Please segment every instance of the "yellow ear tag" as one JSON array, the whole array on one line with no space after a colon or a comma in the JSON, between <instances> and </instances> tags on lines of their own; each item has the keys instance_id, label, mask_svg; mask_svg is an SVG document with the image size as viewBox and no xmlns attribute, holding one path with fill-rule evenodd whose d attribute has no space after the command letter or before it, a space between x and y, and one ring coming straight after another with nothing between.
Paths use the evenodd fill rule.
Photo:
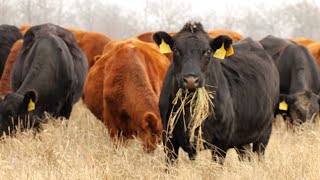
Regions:
<instances>
[{"instance_id":1,"label":"yellow ear tag","mask_svg":"<svg viewBox=\"0 0 320 180\"><path fill-rule=\"evenodd\" d=\"M224 42L221 47L215 51L214 55L213 56L213 57L223 60L225 58L226 54L226 50L224 48Z\"/></svg>"},{"instance_id":2,"label":"yellow ear tag","mask_svg":"<svg viewBox=\"0 0 320 180\"><path fill-rule=\"evenodd\" d=\"M159 45L160 49L160 53L163 54L171 53L172 52L170 47L164 40L163 38L161 41L161 44Z\"/></svg>"},{"instance_id":3,"label":"yellow ear tag","mask_svg":"<svg viewBox=\"0 0 320 180\"><path fill-rule=\"evenodd\" d=\"M35 104L32 100L31 98L30 101L28 105L28 112L33 111L35 108Z\"/></svg>"},{"instance_id":4,"label":"yellow ear tag","mask_svg":"<svg viewBox=\"0 0 320 180\"><path fill-rule=\"evenodd\" d=\"M230 45L231 46L227 49L226 53L226 57L228 57L234 54L234 51L232 46Z\"/></svg>"},{"instance_id":5,"label":"yellow ear tag","mask_svg":"<svg viewBox=\"0 0 320 180\"><path fill-rule=\"evenodd\" d=\"M279 103L279 110L283 110L286 111L288 110L288 104L284 101L283 101Z\"/></svg>"}]
</instances>

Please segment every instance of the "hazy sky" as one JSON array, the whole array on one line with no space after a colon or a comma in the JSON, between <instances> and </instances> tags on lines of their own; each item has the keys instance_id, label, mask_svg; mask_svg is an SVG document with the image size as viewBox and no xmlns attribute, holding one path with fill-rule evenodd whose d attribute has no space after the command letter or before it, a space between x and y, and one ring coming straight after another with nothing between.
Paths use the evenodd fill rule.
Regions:
<instances>
[{"instance_id":1,"label":"hazy sky","mask_svg":"<svg viewBox=\"0 0 320 180\"><path fill-rule=\"evenodd\" d=\"M228 9L231 9L231 7L235 7L249 10L253 8L269 8L267 9L278 7L287 4L298 2L304 0L172 0L172 1L191 4L192 9L190 9L194 15L199 15L204 14L213 10L214 10L216 14L224 14L228 12ZM146 3L147 0L113 0L115 1L113 2L127 8L137 10L137 11L141 10L145 7ZM155 1L159 1L157 0L148 0L150 2ZM311 1L313 0L308 0Z\"/></svg>"}]
</instances>

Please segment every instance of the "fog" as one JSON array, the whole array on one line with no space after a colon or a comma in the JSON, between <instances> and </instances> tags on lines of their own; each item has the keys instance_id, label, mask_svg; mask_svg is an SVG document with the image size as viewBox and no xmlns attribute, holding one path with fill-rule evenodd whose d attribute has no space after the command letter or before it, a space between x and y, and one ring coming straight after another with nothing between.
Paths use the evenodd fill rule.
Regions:
<instances>
[{"instance_id":1,"label":"fog","mask_svg":"<svg viewBox=\"0 0 320 180\"><path fill-rule=\"evenodd\" d=\"M316 40L320 40L320 7L319 2L308 0L296 0L288 2L283 0L256 1L242 0L244 1L230 0L225 1L187 0L164 0L160 1L154 0L71 0L67 1L61 0L0 0L0 24L12 24L18 26L26 24L36 25L49 22L66 27L72 27L82 30L102 32L114 39L123 39L131 37L147 31L156 31L160 30L169 31L178 31L188 20L201 21L206 30L221 29L233 30L240 33L245 36L250 36L254 38L261 38L269 34L286 38L305 37Z\"/></svg>"}]
</instances>

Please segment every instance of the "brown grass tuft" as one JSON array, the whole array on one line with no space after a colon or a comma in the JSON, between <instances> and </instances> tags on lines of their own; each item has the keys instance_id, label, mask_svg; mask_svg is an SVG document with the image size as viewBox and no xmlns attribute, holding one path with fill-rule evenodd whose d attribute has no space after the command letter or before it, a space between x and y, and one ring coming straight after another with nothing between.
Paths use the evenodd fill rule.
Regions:
<instances>
[{"instance_id":1,"label":"brown grass tuft","mask_svg":"<svg viewBox=\"0 0 320 180\"><path fill-rule=\"evenodd\" d=\"M212 92L208 92L204 87L200 88L196 88L195 92L190 92L181 88L178 91L175 98L172 103L173 107L169 117L167 130L168 134L167 141L171 136L173 131L178 120L181 115L183 116L185 130L187 126L190 132L190 137L189 141L193 144L196 140L196 149L198 150L202 148L205 141L202 137L202 128L201 126L205 119L211 115L214 115L213 107L214 107L212 100L214 99ZM190 122L186 127L185 118L185 109L186 105L190 107ZM195 133L198 128L197 134Z\"/></svg>"}]
</instances>

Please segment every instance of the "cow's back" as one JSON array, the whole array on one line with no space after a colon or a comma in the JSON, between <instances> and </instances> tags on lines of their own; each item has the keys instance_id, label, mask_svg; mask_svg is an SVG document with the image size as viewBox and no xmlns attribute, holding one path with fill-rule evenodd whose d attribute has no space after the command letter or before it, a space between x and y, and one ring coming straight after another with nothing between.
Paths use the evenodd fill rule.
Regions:
<instances>
[{"instance_id":1,"label":"cow's back","mask_svg":"<svg viewBox=\"0 0 320 180\"><path fill-rule=\"evenodd\" d=\"M303 37L299 37L301 38L295 38L289 39L292 41L300 45L307 46L315 42L316 41L314 41L311 39Z\"/></svg>"},{"instance_id":2,"label":"cow's back","mask_svg":"<svg viewBox=\"0 0 320 180\"><path fill-rule=\"evenodd\" d=\"M211 30L213 31L209 31L208 34L211 38L216 38L218 36L222 35L226 35L232 38L234 42L236 42L242 40L244 37L240 34L236 32L232 31L222 30Z\"/></svg>"},{"instance_id":3,"label":"cow's back","mask_svg":"<svg viewBox=\"0 0 320 180\"><path fill-rule=\"evenodd\" d=\"M97 58L96 61L90 69L87 76L84 87L84 93L83 98L84 102L91 111L98 119L102 120L103 118L102 111L103 113L103 104L101 103L103 90L104 71L106 63L112 54L122 47L119 43L119 41L113 40L105 46L100 57Z\"/></svg>"},{"instance_id":4,"label":"cow's back","mask_svg":"<svg viewBox=\"0 0 320 180\"><path fill-rule=\"evenodd\" d=\"M20 31L17 27L9 25L3 24L4 25L0 25L0 65L0 76L1 78L4 69L5 63L10 52L10 50L14 43L18 40L22 38L22 35Z\"/></svg>"},{"instance_id":5,"label":"cow's back","mask_svg":"<svg viewBox=\"0 0 320 180\"><path fill-rule=\"evenodd\" d=\"M278 38L273 36L268 36L259 41L270 55L271 55L275 63L279 73L280 77L280 93L290 94L298 92L302 90L309 89L316 93L318 93L320 89L319 75L319 71L314 58L306 47L289 41L285 39Z\"/></svg>"},{"instance_id":6,"label":"cow's back","mask_svg":"<svg viewBox=\"0 0 320 180\"><path fill-rule=\"evenodd\" d=\"M102 116L103 106L101 102L102 97L103 87L104 72L105 62L106 59L103 54L90 69L87 76L84 87L84 91L83 100L86 105L97 118L101 120Z\"/></svg>"}]
</instances>

